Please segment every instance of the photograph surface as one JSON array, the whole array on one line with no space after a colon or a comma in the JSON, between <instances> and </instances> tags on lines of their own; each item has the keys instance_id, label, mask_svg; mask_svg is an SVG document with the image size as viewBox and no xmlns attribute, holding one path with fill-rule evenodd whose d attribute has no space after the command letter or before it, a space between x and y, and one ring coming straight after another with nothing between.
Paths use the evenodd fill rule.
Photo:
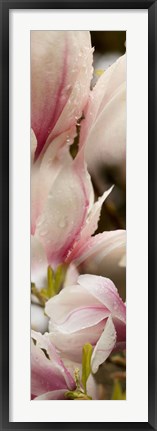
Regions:
<instances>
[{"instance_id":1,"label":"photograph surface","mask_svg":"<svg viewBox=\"0 0 157 431\"><path fill-rule=\"evenodd\" d=\"M126 400L126 77L126 31L42 31L32 30L31 35L31 143L31 328L31 400Z\"/></svg>"}]
</instances>

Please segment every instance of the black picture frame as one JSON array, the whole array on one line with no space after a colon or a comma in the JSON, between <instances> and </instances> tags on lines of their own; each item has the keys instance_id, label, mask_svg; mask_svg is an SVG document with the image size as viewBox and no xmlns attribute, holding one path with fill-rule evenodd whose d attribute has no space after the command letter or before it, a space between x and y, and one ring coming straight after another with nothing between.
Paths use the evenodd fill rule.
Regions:
<instances>
[{"instance_id":1,"label":"black picture frame","mask_svg":"<svg viewBox=\"0 0 157 431\"><path fill-rule=\"evenodd\" d=\"M0 302L1 306L1 323L0 327L1 333L1 389L0 393L1 397L1 405L0 409L1 419L0 425L2 430L35 429L41 430L48 429L75 429L79 430L88 429L102 429L109 430L125 429L136 430L140 429L157 430L157 400L156 396L157 392L157 341L157 319L156 315L157 305L157 273L156 269L157 247L157 231L156 227L157 213L157 0L98 0L56 1L46 0L45 2L38 0L17 1L5 0L0 2L1 28L1 99L1 141L0 145L1 153L1 236L1 286L0 290L1 298ZM121 423L55 423L18 423L13 423L9 422L9 10L11 9L148 9L148 15L148 120L148 158L149 180L148 188L149 192L148 202L149 204L149 239L148 262L149 268L148 287L148 305L149 325L148 332L149 336L148 347L148 422L140 423L131 422Z\"/></svg>"}]
</instances>

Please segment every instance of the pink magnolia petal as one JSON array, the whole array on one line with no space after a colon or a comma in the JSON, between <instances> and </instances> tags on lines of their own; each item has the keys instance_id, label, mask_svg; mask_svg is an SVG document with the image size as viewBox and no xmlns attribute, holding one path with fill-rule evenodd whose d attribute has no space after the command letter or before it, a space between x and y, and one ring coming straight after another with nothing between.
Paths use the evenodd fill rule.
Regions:
<instances>
[{"instance_id":1,"label":"pink magnolia petal","mask_svg":"<svg viewBox=\"0 0 157 431\"><path fill-rule=\"evenodd\" d=\"M111 280L105 278L92 275L80 275L76 285L65 288L55 297L48 301L45 308L46 312L50 319L49 326L50 335L51 339L61 354L70 359L79 362L81 359L82 346L88 342L95 346L100 336L105 325L106 320L109 316L111 314L114 320L118 335L118 341L125 341L125 335L126 307L119 295L116 288Z\"/></svg>"},{"instance_id":2,"label":"pink magnolia petal","mask_svg":"<svg viewBox=\"0 0 157 431\"><path fill-rule=\"evenodd\" d=\"M99 367L108 357L112 351L115 345L116 341L116 331L111 316L110 316L107 321L103 332L96 345L92 354L91 363L92 372L95 374L97 371Z\"/></svg>"},{"instance_id":3,"label":"pink magnolia petal","mask_svg":"<svg viewBox=\"0 0 157 431\"><path fill-rule=\"evenodd\" d=\"M85 225L82 229L79 241L77 243L74 247L67 260L69 262L74 261L81 252L80 250L82 250L87 242L91 236L96 230L98 226L98 223L100 216L102 205L107 198L108 196L111 192L113 188L113 186L108 190L103 193L103 194L93 206L86 220L86 224Z\"/></svg>"},{"instance_id":4,"label":"pink magnolia petal","mask_svg":"<svg viewBox=\"0 0 157 431\"><path fill-rule=\"evenodd\" d=\"M126 318L126 307L119 295L117 290L115 286L111 280L104 277L86 274L87 275L80 275L78 279L78 283L83 287L106 307L110 310L111 314L116 317L123 321L125 324Z\"/></svg>"},{"instance_id":5,"label":"pink magnolia petal","mask_svg":"<svg viewBox=\"0 0 157 431\"><path fill-rule=\"evenodd\" d=\"M126 148L126 83L124 82L121 86L116 92L114 96L108 103L102 111L97 119L93 128L87 139L86 143L85 152L85 156L90 174L95 177L97 173L95 169L99 170L102 165L107 166L114 166L118 165L123 162L125 166Z\"/></svg>"},{"instance_id":6,"label":"pink magnolia petal","mask_svg":"<svg viewBox=\"0 0 157 431\"><path fill-rule=\"evenodd\" d=\"M92 52L90 38L90 33L87 31L76 32L78 31L31 31L31 71L32 109L32 126L37 138L38 144L35 156L37 158L45 147L59 134L63 132L76 123L76 116L81 114L88 96L92 70ZM75 104L73 103L74 98Z\"/></svg>"},{"instance_id":7,"label":"pink magnolia petal","mask_svg":"<svg viewBox=\"0 0 157 431\"><path fill-rule=\"evenodd\" d=\"M64 285L63 287L69 288L67 287L75 284L77 284L77 280L79 276L79 273L76 267L72 262L68 267L66 274L65 281L64 280Z\"/></svg>"},{"instance_id":8,"label":"pink magnolia petal","mask_svg":"<svg viewBox=\"0 0 157 431\"><path fill-rule=\"evenodd\" d=\"M114 231L107 231L99 234L92 237L81 246L78 250L77 254L75 254L75 258L74 262L78 269L81 274L89 274L100 275L108 278L112 280L116 286L122 299L125 300L126 284L126 273L125 266L121 265L125 261L126 249L126 230L116 230Z\"/></svg>"},{"instance_id":9,"label":"pink magnolia petal","mask_svg":"<svg viewBox=\"0 0 157 431\"><path fill-rule=\"evenodd\" d=\"M104 319L104 320L100 322L92 327L86 328L76 332L69 334L64 333L61 331L59 331L57 327L52 329L54 330L52 332L50 327L50 335L49 333L50 338L55 345L58 350L59 350L62 357L66 357L72 361L76 362L81 363L82 359L82 348L85 343L89 343L93 346L95 346L97 342L97 341L101 335L104 328L106 319Z\"/></svg>"},{"instance_id":10,"label":"pink magnolia petal","mask_svg":"<svg viewBox=\"0 0 157 431\"><path fill-rule=\"evenodd\" d=\"M39 332L37 332L33 330L31 330L31 336L36 342L36 346L40 348L40 349L44 349L46 350L48 354L50 359L55 363L55 366L59 366L62 367L63 365L63 364L60 358L57 353L55 348L49 339L48 333L45 333L44 336Z\"/></svg>"},{"instance_id":11,"label":"pink magnolia petal","mask_svg":"<svg viewBox=\"0 0 157 431\"><path fill-rule=\"evenodd\" d=\"M75 264L77 267L81 264L87 266L91 263L91 267L95 266L94 267L94 273L100 265L102 261L104 266L104 258L112 253L113 251L122 247L125 252L126 238L126 230L116 230L114 231L106 231L102 233L96 235L88 239L88 241L82 245L79 249L79 251L75 260ZM119 259L119 265L121 261L121 255ZM105 275L104 273L100 275ZM124 258L124 253L123 256Z\"/></svg>"},{"instance_id":12,"label":"pink magnolia petal","mask_svg":"<svg viewBox=\"0 0 157 431\"><path fill-rule=\"evenodd\" d=\"M50 171L52 176L56 177L56 170L58 174L58 168L60 169L64 164L64 163L72 160L72 158L69 151L69 146L71 145L76 134L75 129L75 127L72 128L64 132L59 134L49 145L49 146L43 155L40 161L43 168L48 168Z\"/></svg>"},{"instance_id":13,"label":"pink magnolia petal","mask_svg":"<svg viewBox=\"0 0 157 431\"><path fill-rule=\"evenodd\" d=\"M47 302L45 306L45 310L46 314L50 317L50 332L53 327L53 324L60 325L64 322L69 314L77 307L101 306L101 302L91 295L89 293L83 286L79 285L70 286L65 288L57 295L52 298Z\"/></svg>"},{"instance_id":14,"label":"pink magnolia petal","mask_svg":"<svg viewBox=\"0 0 157 431\"><path fill-rule=\"evenodd\" d=\"M78 369L79 371L80 379L82 376L82 363L77 362L73 361L70 360L70 359L63 355L61 355L62 361L63 361L65 366L69 371L72 376L76 375L75 374L75 370Z\"/></svg>"},{"instance_id":15,"label":"pink magnolia petal","mask_svg":"<svg viewBox=\"0 0 157 431\"><path fill-rule=\"evenodd\" d=\"M49 359L47 359L44 353L41 349L34 345L33 341L32 343L31 350L31 384L32 388L31 390L34 395L40 395L46 392L53 390L62 388L66 388L66 384L63 376L59 370L55 368L55 371L53 368L51 363Z\"/></svg>"},{"instance_id":16,"label":"pink magnolia petal","mask_svg":"<svg viewBox=\"0 0 157 431\"><path fill-rule=\"evenodd\" d=\"M81 307L77 308L77 304L76 307L74 311L68 314L66 319L62 324L58 325L58 330L63 332L64 334L68 334L73 333L92 326L95 325L103 320L107 317L108 317L110 313L108 309L107 309L103 306L89 306ZM53 331L52 319L51 321L51 328Z\"/></svg>"},{"instance_id":17,"label":"pink magnolia petal","mask_svg":"<svg viewBox=\"0 0 157 431\"><path fill-rule=\"evenodd\" d=\"M95 123L97 119L109 101L111 101L113 96L115 92L121 85L126 79L126 54L117 60L112 66L108 68L98 80L93 90L90 94L88 105L85 114L85 119L82 123L80 138L80 147L86 142L87 138L92 132L95 127Z\"/></svg>"},{"instance_id":18,"label":"pink magnolia petal","mask_svg":"<svg viewBox=\"0 0 157 431\"><path fill-rule=\"evenodd\" d=\"M31 31L31 82L32 104L32 127L37 137L38 145L36 153L36 158L42 150L50 131L53 127L55 120L55 113L56 109L60 110L61 106L58 107L59 99L60 94L66 84L65 81L65 77L67 70L66 52L67 52L66 40L61 37L63 33L46 31ZM56 51L56 43L59 43L59 50ZM55 67L51 66L55 59ZM55 55L60 52L60 55ZM64 106L63 101L62 104Z\"/></svg>"},{"instance_id":19,"label":"pink magnolia petal","mask_svg":"<svg viewBox=\"0 0 157 431\"><path fill-rule=\"evenodd\" d=\"M41 161L41 163L37 162L32 166L31 177L31 215L32 233L34 234L36 229L36 225L43 210L50 191L56 178L64 165L66 166L71 161L71 157L69 153L69 143L67 143L67 132L61 134L50 144ZM73 131L69 132L69 134L72 138L73 134Z\"/></svg>"},{"instance_id":20,"label":"pink magnolia petal","mask_svg":"<svg viewBox=\"0 0 157 431\"><path fill-rule=\"evenodd\" d=\"M46 281L47 273L47 268L48 264L45 252L43 247L39 240L35 237L31 235L31 282L35 283L36 287L38 288L42 288L46 286L47 280Z\"/></svg>"},{"instance_id":21,"label":"pink magnolia petal","mask_svg":"<svg viewBox=\"0 0 157 431\"><path fill-rule=\"evenodd\" d=\"M44 336L38 332L36 332L32 330L31 333L31 337L37 342L37 346L41 348L41 349L45 349L49 357L54 368L54 371L59 370L62 374L64 371L64 378L67 385L69 387L73 386L73 379L68 369L67 370L62 360L58 354L55 347L52 343L50 339L49 333L45 333Z\"/></svg>"},{"instance_id":22,"label":"pink magnolia petal","mask_svg":"<svg viewBox=\"0 0 157 431\"><path fill-rule=\"evenodd\" d=\"M81 47L81 51L78 56L76 60L76 65L73 64L73 72L76 66L76 80L73 87L66 104L62 112L54 129L53 133L57 135L60 131L60 129L67 128L67 123L71 126L74 122L75 117L75 125L82 115L83 110L87 103L89 94L90 86L90 82L92 78L93 71L92 64L93 55L93 50L90 45L89 33L85 38L84 36L84 41L85 45ZM77 39L79 38L82 45L82 35L79 34L83 32L77 32ZM78 53L79 45L78 39L77 44L76 50ZM82 60L80 62L79 56Z\"/></svg>"},{"instance_id":23,"label":"pink magnolia petal","mask_svg":"<svg viewBox=\"0 0 157 431\"><path fill-rule=\"evenodd\" d=\"M118 58L112 65L112 66L107 69L105 73L101 76L94 89L94 94L98 104L97 109L96 117L98 117L101 112L108 102L110 102L114 96L116 92L126 80L126 54L124 54L124 55Z\"/></svg>"},{"instance_id":24,"label":"pink magnolia petal","mask_svg":"<svg viewBox=\"0 0 157 431\"><path fill-rule=\"evenodd\" d=\"M32 340L31 349L31 371L32 375L31 379L32 389L32 394L36 395L40 395L46 392L66 388L74 388L75 386L74 380L69 372L64 366L62 361L58 355L55 348L49 338L49 336L43 336L39 333L32 331L32 338L36 340L36 346ZM45 349L50 359L47 358L42 349Z\"/></svg>"},{"instance_id":25,"label":"pink magnolia petal","mask_svg":"<svg viewBox=\"0 0 157 431\"><path fill-rule=\"evenodd\" d=\"M96 399L94 400L98 399L98 395L97 386L96 382L91 373L87 381L87 394L92 397L93 400ZM70 371L71 375L74 375L75 370L78 369L79 369L80 380L81 378L82 380L82 363L78 363L78 362L71 361L65 357L63 358L62 356L62 360L63 360L65 365L68 369Z\"/></svg>"},{"instance_id":26,"label":"pink magnolia petal","mask_svg":"<svg viewBox=\"0 0 157 431\"><path fill-rule=\"evenodd\" d=\"M86 241L96 230L98 226L98 223L100 216L101 209L104 202L112 191L113 187L113 185L111 188L104 192L102 196L96 201L92 208L87 220L86 224L81 233L81 239L82 241Z\"/></svg>"},{"instance_id":27,"label":"pink magnolia petal","mask_svg":"<svg viewBox=\"0 0 157 431\"><path fill-rule=\"evenodd\" d=\"M81 228L84 225L89 204L88 194L89 188L89 179L84 161L84 155L82 151L74 161L70 162L63 167L56 179L49 193L47 201L41 217L39 218L36 230L36 235L42 243L46 251L48 262L58 263L65 259L70 249L79 236Z\"/></svg>"},{"instance_id":28,"label":"pink magnolia petal","mask_svg":"<svg viewBox=\"0 0 157 431\"><path fill-rule=\"evenodd\" d=\"M107 179L107 174L111 167L112 173L114 167L116 170L116 174L114 182L125 186L126 166L126 83L126 56L123 56L110 67L108 69L99 79L90 96L87 110L85 113L85 119L82 123L80 141L80 146L85 146L85 156L87 163L88 169L100 194L104 191L108 182ZM106 174L106 181L105 178L105 172Z\"/></svg>"}]
</instances>

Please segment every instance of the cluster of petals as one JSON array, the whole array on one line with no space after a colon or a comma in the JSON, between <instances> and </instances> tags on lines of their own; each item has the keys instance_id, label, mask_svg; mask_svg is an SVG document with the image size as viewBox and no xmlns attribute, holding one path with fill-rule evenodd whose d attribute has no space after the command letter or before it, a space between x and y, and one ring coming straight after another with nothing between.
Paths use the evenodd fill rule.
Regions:
<instances>
[{"instance_id":1,"label":"cluster of petals","mask_svg":"<svg viewBox=\"0 0 157 431\"><path fill-rule=\"evenodd\" d=\"M76 369L80 371L80 380L81 378L81 367L79 364L65 360L63 361L60 356L51 340L48 333L42 334L38 332L32 330L31 333L31 398L37 400L66 400L66 393L69 391L74 391L77 389L75 380L74 376ZM91 375L87 380L87 389L88 393L93 399L97 399L97 394L96 385Z\"/></svg>"},{"instance_id":2,"label":"cluster of petals","mask_svg":"<svg viewBox=\"0 0 157 431\"><path fill-rule=\"evenodd\" d=\"M94 197L92 185L86 166L84 159L84 150L82 149L73 161L68 152L68 161L64 160L63 165L54 180L50 173L43 158L38 174L38 179L33 177L33 167L32 171L32 215L34 226L32 233L32 281L36 283L40 288L43 284L42 275L46 274L46 269L49 264L55 268L59 263L66 262L68 264L73 261L77 263L77 259L80 255L80 251L97 229L99 219L102 205L111 190L106 191L98 201L94 203ZM40 187L41 176L46 183L42 193L36 193L36 189ZM33 217L36 211L38 214L36 219Z\"/></svg>"},{"instance_id":3,"label":"cluster of petals","mask_svg":"<svg viewBox=\"0 0 157 431\"><path fill-rule=\"evenodd\" d=\"M32 159L31 186L31 222L32 244L32 281L37 282L42 286L42 277L48 264L54 267L60 263L75 261L75 264L83 249L86 256L84 244L87 248L90 257L91 251L89 240L97 229L101 208L110 191L105 192L95 204L91 179L88 173L84 155L87 135L86 127L92 131L92 122L95 124L98 113L105 103L102 94L103 84L93 102L91 116L91 102L89 102L89 91L92 69L92 51L89 32L43 32L33 31L31 37L32 69ZM67 142L68 128L76 132L76 120L82 113L87 105L86 122L81 126L81 148L74 161L69 152L69 142ZM67 73L62 82L61 93L65 92L67 98L62 98L58 88L63 77L61 73L65 57L56 53L56 42L60 53L65 52ZM124 231L119 231L120 245L117 241L117 233L112 231L110 238L116 249L121 247L121 240L125 235ZM110 252L109 235L104 233L103 238L104 248ZM56 111L60 98L65 100L61 110ZM47 107L50 118L55 115L56 122L52 121L48 126L48 117L46 107ZM102 239L100 235L95 237L94 242L102 246ZM71 92L66 94L67 79L71 84ZM77 89L79 85L79 103L77 97ZM99 86L100 78L94 90ZM83 134L84 136L84 144L82 144ZM114 93L114 87L110 92ZM105 86L105 95L107 90ZM58 102L55 101L58 96Z\"/></svg>"},{"instance_id":4,"label":"cluster of petals","mask_svg":"<svg viewBox=\"0 0 157 431\"><path fill-rule=\"evenodd\" d=\"M102 191L104 188L104 174L102 177L102 170L104 173L106 168L114 168L118 174L119 181L125 178L126 160L126 54L124 54L107 69L98 80L94 88L90 93L85 112L85 119L82 123L80 141L80 146L85 145L85 156L89 171L99 190Z\"/></svg>"},{"instance_id":5,"label":"cluster of petals","mask_svg":"<svg viewBox=\"0 0 157 431\"><path fill-rule=\"evenodd\" d=\"M62 352L62 355L76 362L81 362L82 346L86 343L90 343L94 348L92 356L92 371L95 373L98 369L99 365L105 361L113 349L125 349L126 332L126 307L119 295L117 290L112 281L104 277L85 274L87 275L80 275L78 279L77 284L65 287L58 295L50 299L46 304L45 312L50 319L49 326L50 337L56 346L58 350Z\"/></svg>"},{"instance_id":6,"label":"cluster of petals","mask_svg":"<svg viewBox=\"0 0 157 431\"><path fill-rule=\"evenodd\" d=\"M67 390L73 390L77 387L74 379L68 370L59 356L53 344L46 335L42 335L38 332L32 331L31 336L31 390L32 394L31 395L32 399L64 399L64 395Z\"/></svg>"},{"instance_id":7,"label":"cluster of petals","mask_svg":"<svg viewBox=\"0 0 157 431\"><path fill-rule=\"evenodd\" d=\"M50 264L54 269L61 263L76 267L78 271L85 272L87 267L101 266L100 262L108 257L112 260L114 253L118 254L118 265L125 254L126 234L124 230L103 233L93 236L98 226L102 204L111 192L112 188L104 192L95 203L92 182L87 167L94 177L94 159L96 164L108 154L108 146L110 153L109 157L117 159L119 153L125 159L125 56L116 62L98 81L94 89L90 92L90 85L92 74L92 50L89 31L62 31L58 32L44 31L31 31L31 73L32 110L31 153L31 280L38 288L45 287L47 268ZM82 348L85 343L90 343L93 347L91 363L93 374L97 371L100 364L106 360L113 349L125 348L126 308L113 282L107 278L94 275L80 275L74 271L73 282L67 283L61 292L46 303L45 311L49 318L49 334L32 333L32 346L31 350L32 366L32 399L64 399L66 390L75 390L76 386L72 373L65 365L66 361L81 362ZM70 146L74 141L77 131L77 123L85 112L85 120L81 121L79 150L74 160L70 153ZM115 151L115 136L118 150ZM120 107L118 117L116 111Z\"/></svg>"},{"instance_id":8,"label":"cluster of petals","mask_svg":"<svg viewBox=\"0 0 157 431\"><path fill-rule=\"evenodd\" d=\"M92 73L92 49L89 31L31 31L31 93L32 105L31 120L32 128L37 139L37 145L34 156L34 160L38 159L40 155L44 153L47 147L58 138L62 141L65 140L64 132L70 136L77 121L81 116L87 102L88 98Z\"/></svg>"}]
</instances>

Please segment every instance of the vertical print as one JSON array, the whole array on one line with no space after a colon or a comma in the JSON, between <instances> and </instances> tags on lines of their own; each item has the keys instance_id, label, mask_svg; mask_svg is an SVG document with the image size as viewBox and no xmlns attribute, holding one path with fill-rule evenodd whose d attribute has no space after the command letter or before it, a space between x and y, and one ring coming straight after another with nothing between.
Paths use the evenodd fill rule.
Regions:
<instances>
[{"instance_id":1,"label":"vertical print","mask_svg":"<svg viewBox=\"0 0 157 431\"><path fill-rule=\"evenodd\" d=\"M31 400L126 400L126 213L125 209L126 203L126 33L118 31L31 31L31 271Z\"/></svg>"}]
</instances>

